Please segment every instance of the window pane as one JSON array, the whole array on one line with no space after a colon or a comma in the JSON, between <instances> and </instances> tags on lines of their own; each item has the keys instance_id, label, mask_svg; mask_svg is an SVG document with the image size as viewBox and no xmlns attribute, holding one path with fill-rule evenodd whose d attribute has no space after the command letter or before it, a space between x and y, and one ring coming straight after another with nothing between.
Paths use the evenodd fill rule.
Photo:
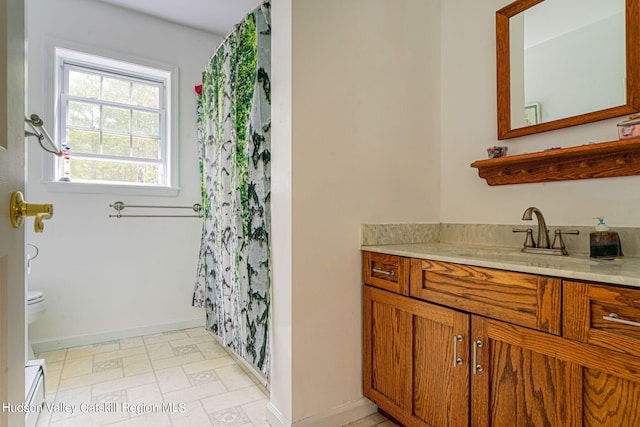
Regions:
<instances>
[{"instance_id":1,"label":"window pane","mask_svg":"<svg viewBox=\"0 0 640 427\"><path fill-rule=\"evenodd\" d=\"M101 77L96 75L79 72L74 70L69 70L69 93L70 95L93 99L100 99L100 85Z\"/></svg>"},{"instance_id":2,"label":"window pane","mask_svg":"<svg viewBox=\"0 0 640 427\"><path fill-rule=\"evenodd\" d=\"M130 111L132 110L126 109L103 106L103 129L106 130L126 132L130 132Z\"/></svg>"},{"instance_id":3,"label":"window pane","mask_svg":"<svg viewBox=\"0 0 640 427\"><path fill-rule=\"evenodd\" d=\"M133 122L132 133L141 134L151 136L160 136L159 113L152 113L136 111L133 111Z\"/></svg>"},{"instance_id":4,"label":"window pane","mask_svg":"<svg viewBox=\"0 0 640 427\"><path fill-rule=\"evenodd\" d=\"M149 183L153 183L155 184L160 182L160 165L140 165L139 175L143 180L138 182Z\"/></svg>"},{"instance_id":5,"label":"window pane","mask_svg":"<svg viewBox=\"0 0 640 427\"><path fill-rule=\"evenodd\" d=\"M63 84L57 88L57 102L63 102L57 126L65 136L64 143L70 147L71 159L64 165L71 165L70 179L77 181L167 185L169 167L166 154L168 139L166 132L170 110L164 111L169 106L163 103L170 100L166 93L168 74L162 70L149 70L148 74L137 73L140 69L106 58L82 56L72 52L56 51L56 57L63 65Z\"/></svg>"},{"instance_id":6,"label":"window pane","mask_svg":"<svg viewBox=\"0 0 640 427\"><path fill-rule=\"evenodd\" d=\"M158 165L149 165L123 162L103 161L71 158L71 180L91 180L133 183L152 184L159 184L161 171L162 167Z\"/></svg>"},{"instance_id":7,"label":"window pane","mask_svg":"<svg viewBox=\"0 0 640 427\"><path fill-rule=\"evenodd\" d=\"M147 138L133 137L133 157L139 157L153 159L160 159L160 139L155 139Z\"/></svg>"},{"instance_id":8,"label":"window pane","mask_svg":"<svg viewBox=\"0 0 640 427\"><path fill-rule=\"evenodd\" d=\"M100 139L99 132L95 131L86 131L71 129L69 129L67 134L71 152L98 154L100 153Z\"/></svg>"},{"instance_id":9,"label":"window pane","mask_svg":"<svg viewBox=\"0 0 640 427\"><path fill-rule=\"evenodd\" d=\"M132 104L134 105L152 108L159 108L159 87L143 84L133 83L132 88Z\"/></svg>"},{"instance_id":10,"label":"window pane","mask_svg":"<svg viewBox=\"0 0 640 427\"><path fill-rule=\"evenodd\" d=\"M128 136L104 133L102 143L102 154L109 155L114 155L125 156L129 157L131 152L130 143L130 137Z\"/></svg>"},{"instance_id":11,"label":"window pane","mask_svg":"<svg viewBox=\"0 0 640 427\"><path fill-rule=\"evenodd\" d=\"M102 99L106 101L116 102L129 104L131 99L131 82L107 77L103 77L102 94Z\"/></svg>"},{"instance_id":12,"label":"window pane","mask_svg":"<svg viewBox=\"0 0 640 427\"><path fill-rule=\"evenodd\" d=\"M92 104L70 101L68 107L69 125L90 128L98 128L100 123L100 106Z\"/></svg>"}]
</instances>

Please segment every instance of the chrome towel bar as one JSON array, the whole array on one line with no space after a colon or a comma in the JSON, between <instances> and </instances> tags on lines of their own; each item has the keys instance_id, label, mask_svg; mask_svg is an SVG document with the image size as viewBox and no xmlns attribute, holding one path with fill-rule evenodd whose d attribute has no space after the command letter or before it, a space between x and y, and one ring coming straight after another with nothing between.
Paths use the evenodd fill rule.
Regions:
<instances>
[{"instance_id":1,"label":"chrome towel bar","mask_svg":"<svg viewBox=\"0 0 640 427\"><path fill-rule=\"evenodd\" d=\"M153 205L130 205L120 201L118 201L108 206L114 208L117 212L117 214L110 214L109 218L185 218L202 218L204 213L201 203L190 206ZM122 212L126 208L136 208L167 209L192 209L197 215L184 215L162 214L153 215L137 214L127 214L123 215Z\"/></svg>"}]
</instances>

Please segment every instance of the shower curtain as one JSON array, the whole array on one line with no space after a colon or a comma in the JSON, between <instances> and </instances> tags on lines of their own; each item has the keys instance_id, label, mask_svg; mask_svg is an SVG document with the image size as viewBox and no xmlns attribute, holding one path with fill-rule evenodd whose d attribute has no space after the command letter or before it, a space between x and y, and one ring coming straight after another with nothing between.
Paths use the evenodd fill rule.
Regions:
<instances>
[{"instance_id":1,"label":"shower curtain","mask_svg":"<svg viewBox=\"0 0 640 427\"><path fill-rule=\"evenodd\" d=\"M270 3L266 2L248 15L218 47L203 75L202 91L198 99L198 121L205 216L197 281L194 296L194 305L202 304L206 307L207 328L221 337L224 343L268 377L269 360L270 294L270 65Z\"/></svg>"}]
</instances>

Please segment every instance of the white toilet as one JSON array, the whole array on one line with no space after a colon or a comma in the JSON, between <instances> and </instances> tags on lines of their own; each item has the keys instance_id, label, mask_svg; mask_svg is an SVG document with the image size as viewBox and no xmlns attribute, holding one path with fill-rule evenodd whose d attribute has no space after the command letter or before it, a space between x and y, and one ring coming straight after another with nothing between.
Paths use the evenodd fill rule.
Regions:
<instances>
[{"instance_id":1,"label":"white toilet","mask_svg":"<svg viewBox=\"0 0 640 427\"><path fill-rule=\"evenodd\" d=\"M33 290L29 290L27 295L28 313L28 323L29 325L39 319L46 310L46 303L44 297L44 293L41 291Z\"/></svg>"},{"instance_id":2,"label":"white toilet","mask_svg":"<svg viewBox=\"0 0 640 427\"><path fill-rule=\"evenodd\" d=\"M41 359L35 361L35 356L30 342L28 348L28 358L25 368L25 402L29 407L40 406L43 404L45 396L45 372L46 370L45 361ZM30 325L41 317L46 310L46 304L43 291L29 290L27 293L27 313L28 325ZM25 427L35 427L39 417L40 411L27 411L25 414Z\"/></svg>"}]
</instances>

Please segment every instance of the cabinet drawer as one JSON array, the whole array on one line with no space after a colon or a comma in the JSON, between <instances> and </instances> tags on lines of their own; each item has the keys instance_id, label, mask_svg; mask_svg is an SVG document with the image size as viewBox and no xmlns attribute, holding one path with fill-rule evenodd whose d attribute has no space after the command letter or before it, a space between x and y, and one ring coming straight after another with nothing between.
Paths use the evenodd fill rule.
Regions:
<instances>
[{"instance_id":1,"label":"cabinet drawer","mask_svg":"<svg viewBox=\"0 0 640 427\"><path fill-rule=\"evenodd\" d=\"M409 258L370 252L363 252L363 282L366 284L408 296L409 286L409 280L410 262Z\"/></svg>"},{"instance_id":2,"label":"cabinet drawer","mask_svg":"<svg viewBox=\"0 0 640 427\"><path fill-rule=\"evenodd\" d=\"M410 295L414 297L503 321L559 335L561 324L561 280L554 278L437 261L412 259L411 268Z\"/></svg>"},{"instance_id":3,"label":"cabinet drawer","mask_svg":"<svg viewBox=\"0 0 640 427\"><path fill-rule=\"evenodd\" d=\"M603 285L569 281L563 281L563 292L564 318L563 324L564 336L569 338L630 354L640 356L640 289L627 288L610 285Z\"/></svg>"}]
</instances>

